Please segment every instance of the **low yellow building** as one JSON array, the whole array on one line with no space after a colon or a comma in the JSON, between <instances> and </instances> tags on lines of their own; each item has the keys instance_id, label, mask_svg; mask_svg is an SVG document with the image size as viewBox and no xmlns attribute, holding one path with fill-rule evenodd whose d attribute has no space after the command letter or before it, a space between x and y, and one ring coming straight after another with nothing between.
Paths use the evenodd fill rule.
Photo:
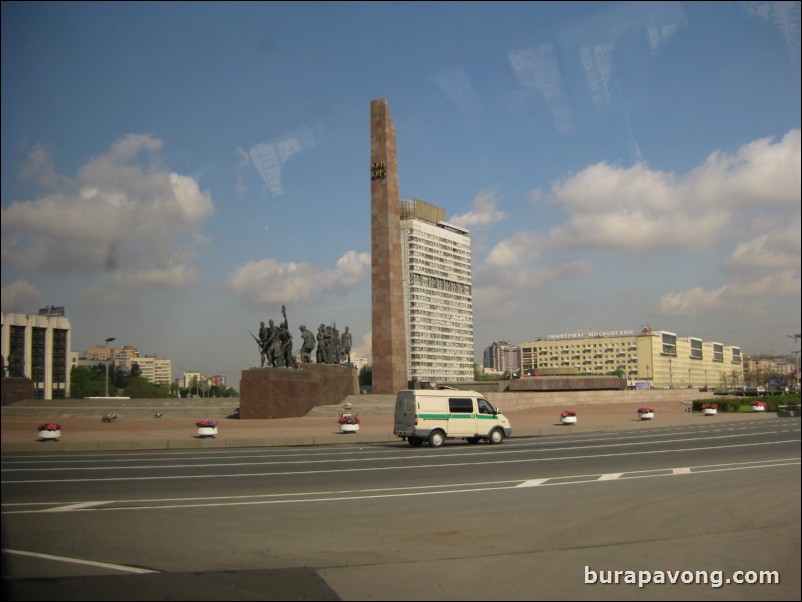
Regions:
<instances>
[{"instance_id":1,"label":"low yellow building","mask_svg":"<svg viewBox=\"0 0 802 602\"><path fill-rule=\"evenodd\" d=\"M625 373L631 386L640 381L656 388L729 388L743 385L743 366L740 348L693 337L678 337L675 333L644 328L637 336L633 331L601 331L551 335L535 341L521 344L521 366L524 373L534 375L562 370L583 374L600 375L618 371Z\"/></svg>"}]
</instances>

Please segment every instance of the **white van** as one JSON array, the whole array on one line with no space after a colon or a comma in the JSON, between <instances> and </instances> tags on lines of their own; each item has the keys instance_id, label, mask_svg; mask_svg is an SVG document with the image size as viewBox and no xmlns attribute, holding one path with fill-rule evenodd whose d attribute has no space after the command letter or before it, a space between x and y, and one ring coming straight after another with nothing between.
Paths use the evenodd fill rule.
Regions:
<instances>
[{"instance_id":1,"label":"white van","mask_svg":"<svg viewBox=\"0 0 802 602\"><path fill-rule=\"evenodd\" d=\"M402 439L406 439L411 446L418 447L426 440L432 448L441 446L447 438L463 438L473 445L483 439L493 444L498 444L511 435L511 427L508 419L477 392L451 389L447 390L425 390L404 390L397 394L394 423L394 434Z\"/></svg>"}]
</instances>

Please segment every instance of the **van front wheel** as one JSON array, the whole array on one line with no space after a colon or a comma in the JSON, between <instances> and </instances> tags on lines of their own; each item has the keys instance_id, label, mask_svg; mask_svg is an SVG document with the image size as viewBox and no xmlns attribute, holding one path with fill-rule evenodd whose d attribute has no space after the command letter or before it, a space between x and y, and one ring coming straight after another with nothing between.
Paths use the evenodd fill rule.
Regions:
<instances>
[{"instance_id":1,"label":"van front wheel","mask_svg":"<svg viewBox=\"0 0 802 602\"><path fill-rule=\"evenodd\" d=\"M430 434L429 439L429 443L431 447L438 447L442 446L445 440L445 437L443 432L439 430L435 430Z\"/></svg>"},{"instance_id":2,"label":"van front wheel","mask_svg":"<svg viewBox=\"0 0 802 602\"><path fill-rule=\"evenodd\" d=\"M488 438L489 443L494 444L499 444L503 442L504 438L504 432L500 429L494 429L490 434Z\"/></svg>"}]
</instances>

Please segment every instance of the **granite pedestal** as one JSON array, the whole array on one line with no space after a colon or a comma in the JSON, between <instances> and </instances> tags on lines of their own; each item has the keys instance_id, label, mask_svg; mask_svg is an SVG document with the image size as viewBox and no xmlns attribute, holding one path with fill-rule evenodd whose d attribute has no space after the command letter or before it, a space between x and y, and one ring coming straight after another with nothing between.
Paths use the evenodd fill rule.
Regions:
<instances>
[{"instance_id":1,"label":"granite pedestal","mask_svg":"<svg viewBox=\"0 0 802 602\"><path fill-rule=\"evenodd\" d=\"M0 399L2 405L8 405L16 403L20 401L35 398L35 390L33 381L31 379L22 377L2 377L2 392Z\"/></svg>"},{"instance_id":2,"label":"granite pedestal","mask_svg":"<svg viewBox=\"0 0 802 602\"><path fill-rule=\"evenodd\" d=\"M298 369L288 368L255 368L243 371L240 383L240 419L268 419L301 417L305 415L314 407L321 405L339 404L349 395L359 394L358 372L355 368L337 365L317 364L301 364Z\"/></svg>"}]
</instances>

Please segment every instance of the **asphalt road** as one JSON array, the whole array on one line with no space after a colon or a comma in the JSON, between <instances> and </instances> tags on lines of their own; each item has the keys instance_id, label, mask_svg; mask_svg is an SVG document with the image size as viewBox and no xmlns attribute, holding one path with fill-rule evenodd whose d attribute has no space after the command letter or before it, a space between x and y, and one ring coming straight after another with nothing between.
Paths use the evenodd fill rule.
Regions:
<instances>
[{"instance_id":1,"label":"asphalt road","mask_svg":"<svg viewBox=\"0 0 802 602\"><path fill-rule=\"evenodd\" d=\"M438 449L391 445L73 454L4 454L2 461L3 565L5 593L18 600L297 599L688 599L799 600L800 594L800 419L779 419L644 430L512 439L499 446L450 443ZM773 583L735 584L743 578Z\"/></svg>"}]
</instances>

